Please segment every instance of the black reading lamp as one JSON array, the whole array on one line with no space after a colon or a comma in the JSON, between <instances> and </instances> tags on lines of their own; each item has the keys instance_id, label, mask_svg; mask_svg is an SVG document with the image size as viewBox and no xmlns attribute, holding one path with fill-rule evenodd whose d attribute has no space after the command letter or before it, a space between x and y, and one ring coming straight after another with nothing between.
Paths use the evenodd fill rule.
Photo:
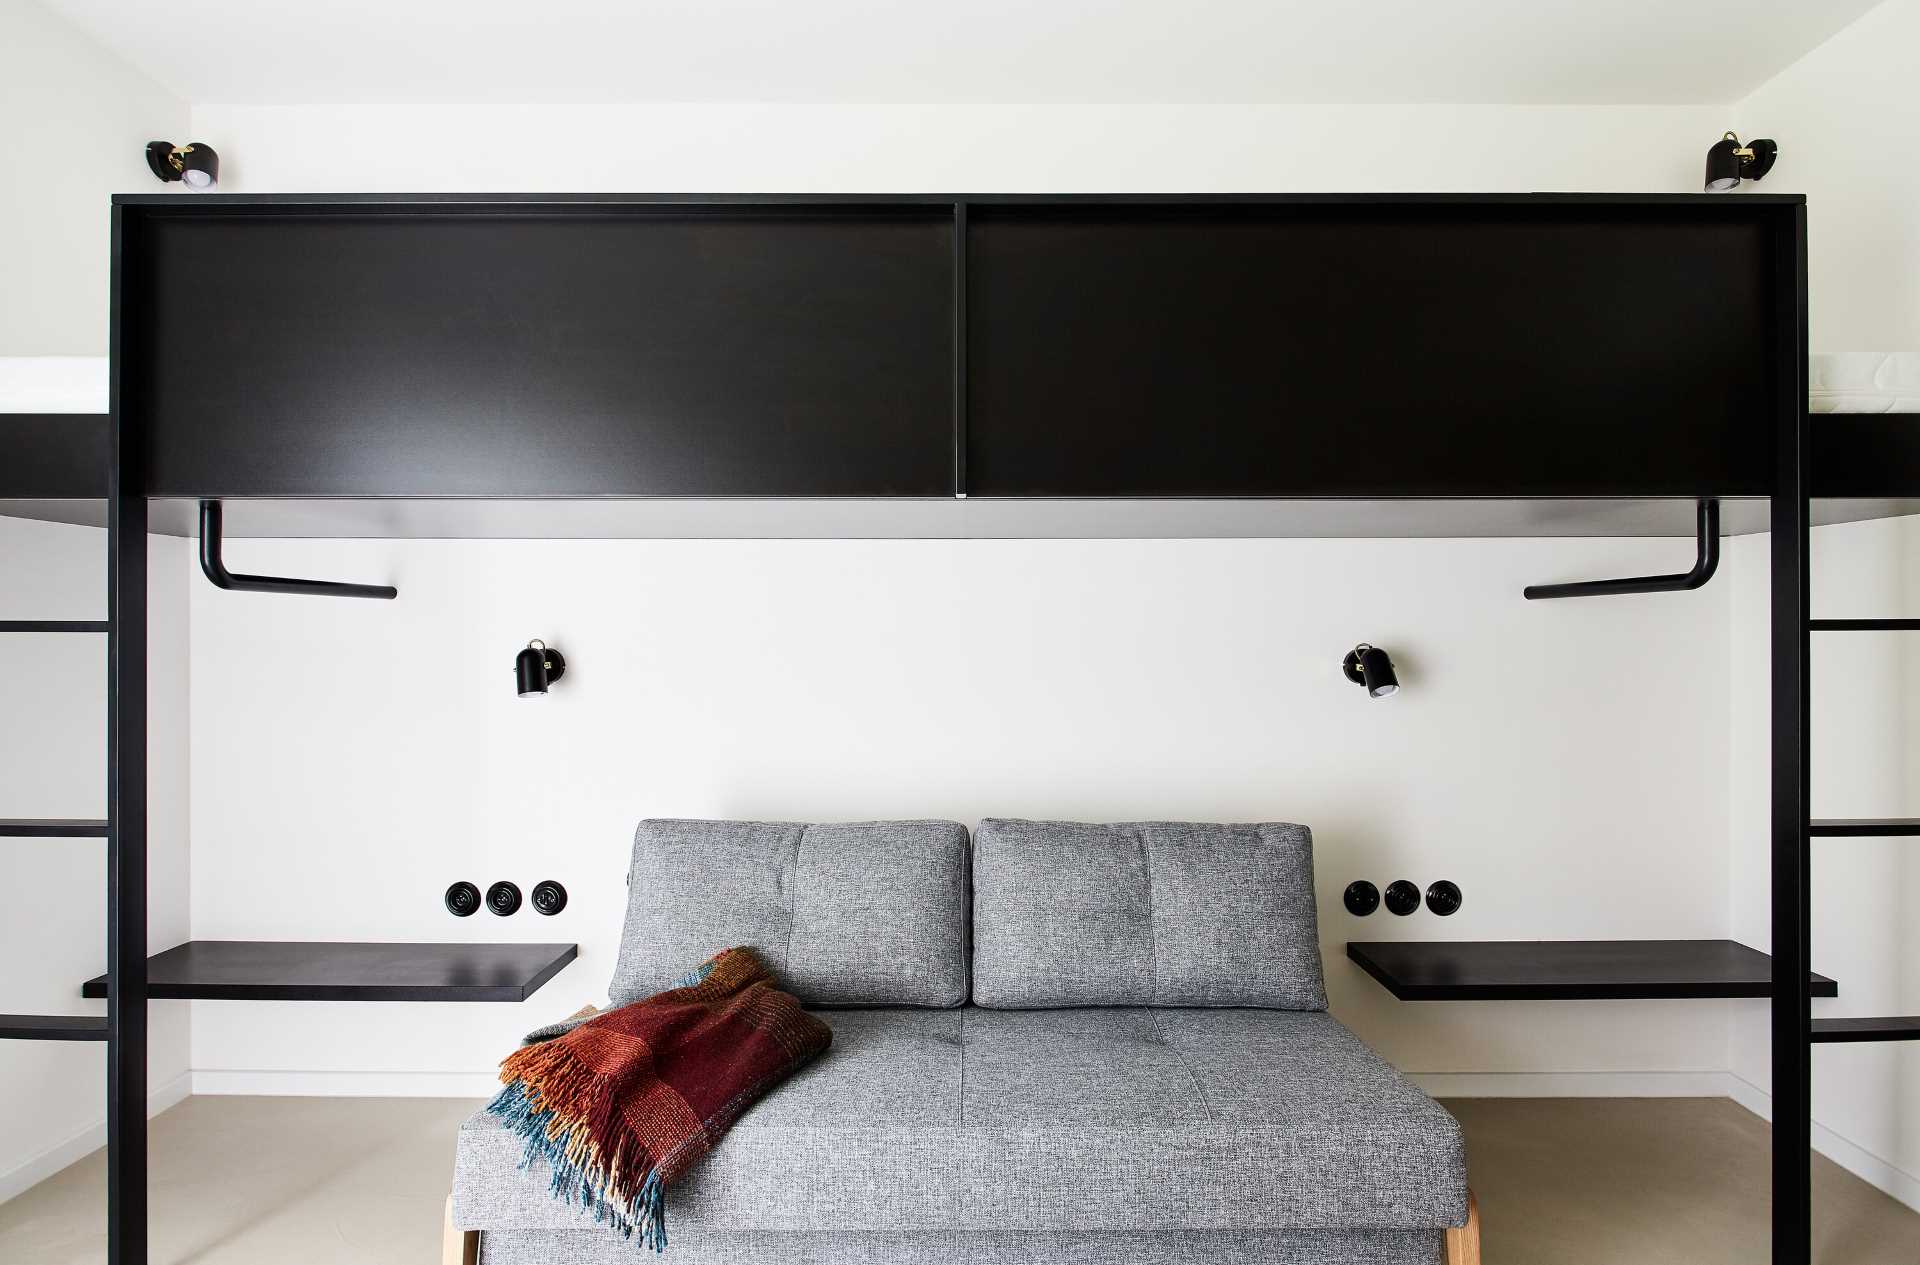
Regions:
<instances>
[{"instance_id":1,"label":"black reading lamp","mask_svg":"<svg viewBox=\"0 0 1920 1265\"><path fill-rule=\"evenodd\" d=\"M1777 157L1777 145L1773 140L1756 138L1743 145L1734 132L1729 131L1709 149L1706 162L1704 189L1710 192L1732 191L1744 179L1758 181L1769 172Z\"/></svg>"},{"instance_id":2,"label":"black reading lamp","mask_svg":"<svg viewBox=\"0 0 1920 1265\"><path fill-rule=\"evenodd\" d=\"M1342 666L1345 676L1351 681L1365 686L1370 697L1377 698L1389 697L1398 691L1399 686L1391 660L1385 650L1362 642L1346 655Z\"/></svg>"},{"instance_id":3,"label":"black reading lamp","mask_svg":"<svg viewBox=\"0 0 1920 1265\"><path fill-rule=\"evenodd\" d=\"M191 142L180 147L168 141L152 141L147 144L145 152L147 164L156 177L165 182L180 182L190 191L202 192L212 189L218 182L219 160L217 153L203 142Z\"/></svg>"},{"instance_id":4,"label":"black reading lamp","mask_svg":"<svg viewBox=\"0 0 1920 1265\"><path fill-rule=\"evenodd\" d=\"M516 657L517 693L522 697L546 695L550 682L559 680L565 673L565 662L562 655L538 639L533 639Z\"/></svg>"}]
</instances>

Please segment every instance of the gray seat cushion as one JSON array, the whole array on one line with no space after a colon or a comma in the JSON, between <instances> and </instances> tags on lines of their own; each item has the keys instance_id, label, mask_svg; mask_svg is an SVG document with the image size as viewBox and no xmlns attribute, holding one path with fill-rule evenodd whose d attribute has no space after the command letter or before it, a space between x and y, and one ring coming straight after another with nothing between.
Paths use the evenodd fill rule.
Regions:
<instances>
[{"instance_id":1,"label":"gray seat cushion","mask_svg":"<svg viewBox=\"0 0 1920 1265\"><path fill-rule=\"evenodd\" d=\"M1094 1232L1433 1229L1465 1222L1466 1176L1461 1133L1454 1119L1325 1013L1251 1010L1104 1009L997 1011L830 1011L833 1048L755 1106L668 1197L668 1233L747 1230L862 1234L941 1230ZM489 1229L578 1228L592 1219L550 1197L545 1166L519 1171L520 1144L484 1112L461 1128L454 1189L456 1224Z\"/></svg>"},{"instance_id":2,"label":"gray seat cushion","mask_svg":"<svg viewBox=\"0 0 1920 1265\"><path fill-rule=\"evenodd\" d=\"M862 1235L836 1232L808 1234L744 1231L705 1233L674 1228L665 1258L675 1265L1443 1265L1443 1231L1163 1231L1087 1234L966 1230ZM635 1265L636 1248L603 1229L491 1231L484 1235L480 1265Z\"/></svg>"},{"instance_id":3,"label":"gray seat cushion","mask_svg":"<svg viewBox=\"0 0 1920 1265\"><path fill-rule=\"evenodd\" d=\"M991 819L981 822L974 838L973 1002L995 1008L1125 1005L1206 1007L1241 1006L1310 1010L1326 1008L1317 925L1310 830L1294 823L1224 824L1149 822L1104 825Z\"/></svg>"},{"instance_id":4,"label":"gray seat cushion","mask_svg":"<svg viewBox=\"0 0 1920 1265\"><path fill-rule=\"evenodd\" d=\"M609 997L616 1006L659 992L721 949L747 944L759 951L780 982L806 1004L821 1006L958 1006L966 1000L968 985L968 837L964 826L944 820L821 824L652 819L641 822L635 834L626 922Z\"/></svg>"}]
</instances>

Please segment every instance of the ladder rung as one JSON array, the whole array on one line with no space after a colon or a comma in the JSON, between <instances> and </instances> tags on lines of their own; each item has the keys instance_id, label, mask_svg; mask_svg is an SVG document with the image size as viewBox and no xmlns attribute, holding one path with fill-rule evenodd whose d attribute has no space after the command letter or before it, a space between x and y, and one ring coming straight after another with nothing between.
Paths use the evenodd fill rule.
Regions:
<instances>
[{"instance_id":1,"label":"ladder rung","mask_svg":"<svg viewBox=\"0 0 1920 1265\"><path fill-rule=\"evenodd\" d=\"M58 838L79 837L106 837L109 833L109 822L97 819L0 819L0 837Z\"/></svg>"},{"instance_id":2,"label":"ladder rung","mask_svg":"<svg viewBox=\"0 0 1920 1265\"><path fill-rule=\"evenodd\" d=\"M1920 1016L1823 1018L1812 1020L1811 1040L1815 1043L1839 1043L1920 1040Z\"/></svg>"},{"instance_id":3,"label":"ladder rung","mask_svg":"<svg viewBox=\"0 0 1920 1265\"><path fill-rule=\"evenodd\" d=\"M1884 837L1920 835L1920 818L1857 818L1853 819L1815 819L1809 822L1808 834L1817 837Z\"/></svg>"},{"instance_id":4,"label":"ladder rung","mask_svg":"<svg viewBox=\"0 0 1920 1265\"><path fill-rule=\"evenodd\" d=\"M108 1036L108 1024L105 1016L39 1015L0 1015L0 1039L63 1041L105 1041Z\"/></svg>"},{"instance_id":5,"label":"ladder rung","mask_svg":"<svg viewBox=\"0 0 1920 1265\"><path fill-rule=\"evenodd\" d=\"M21 620L0 620L0 633L105 633L110 631L109 621Z\"/></svg>"},{"instance_id":6,"label":"ladder rung","mask_svg":"<svg viewBox=\"0 0 1920 1265\"><path fill-rule=\"evenodd\" d=\"M1808 626L1811 631L1920 631L1920 619L1811 619Z\"/></svg>"}]
</instances>

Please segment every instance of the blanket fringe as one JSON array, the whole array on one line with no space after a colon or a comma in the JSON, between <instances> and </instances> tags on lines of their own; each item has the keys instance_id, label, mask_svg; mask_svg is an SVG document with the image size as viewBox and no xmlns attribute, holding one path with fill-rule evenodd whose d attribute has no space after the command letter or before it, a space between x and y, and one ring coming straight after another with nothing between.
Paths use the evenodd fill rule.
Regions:
<instances>
[{"instance_id":1,"label":"blanket fringe","mask_svg":"<svg viewBox=\"0 0 1920 1265\"><path fill-rule=\"evenodd\" d=\"M659 1253L668 1243L661 1168L639 1147L622 1138L611 1163L600 1155L583 1116L569 1119L553 1103L545 1087L513 1079L496 1096L486 1108L521 1139L523 1153L518 1167L525 1171L537 1161L546 1163L550 1171L549 1192L568 1205L578 1205L592 1214L597 1224L605 1225ZM635 1171L645 1173L637 1189L630 1189Z\"/></svg>"}]
</instances>

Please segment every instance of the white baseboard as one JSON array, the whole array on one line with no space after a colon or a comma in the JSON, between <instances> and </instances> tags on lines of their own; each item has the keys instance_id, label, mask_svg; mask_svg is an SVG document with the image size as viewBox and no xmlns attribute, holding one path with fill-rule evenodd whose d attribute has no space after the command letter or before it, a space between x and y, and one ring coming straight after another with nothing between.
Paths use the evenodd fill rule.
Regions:
<instances>
[{"instance_id":1,"label":"white baseboard","mask_svg":"<svg viewBox=\"0 0 1920 1265\"><path fill-rule=\"evenodd\" d=\"M198 1069L192 1073L193 1093L204 1095L464 1098L490 1099L500 1087L496 1074L489 1072L388 1072Z\"/></svg>"},{"instance_id":2,"label":"white baseboard","mask_svg":"<svg viewBox=\"0 0 1920 1265\"><path fill-rule=\"evenodd\" d=\"M104 1117L10 1170L0 1174L0 1204L5 1202L106 1145L106 1123ZM149 1119L184 1100L191 1093L192 1073L183 1072L149 1093L147 1112Z\"/></svg>"},{"instance_id":3,"label":"white baseboard","mask_svg":"<svg viewBox=\"0 0 1920 1265\"><path fill-rule=\"evenodd\" d=\"M1848 1140L1815 1120L1811 1127L1813 1148L1845 1169L1915 1210L1920 1212L1920 1178ZM1772 1095L1737 1074L1729 1072L1727 1078L1729 1085L1728 1096L1759 1117L1771 1122Z\"/></svg>"},{"instance_id":4,"label":"white baseboard","mask_svg":"<svg viewBox=\"0 0 1920 1265\"><path fill-rule=\"evenodd\" d=\"M1406 1073L1407 1077L1432 1097L1729 1097L1728 1073L1720 1071L1691 1071L1657 1072L1622 1071L1612 1072L1500 1073Z\"/></svg>"}]
</instances>

